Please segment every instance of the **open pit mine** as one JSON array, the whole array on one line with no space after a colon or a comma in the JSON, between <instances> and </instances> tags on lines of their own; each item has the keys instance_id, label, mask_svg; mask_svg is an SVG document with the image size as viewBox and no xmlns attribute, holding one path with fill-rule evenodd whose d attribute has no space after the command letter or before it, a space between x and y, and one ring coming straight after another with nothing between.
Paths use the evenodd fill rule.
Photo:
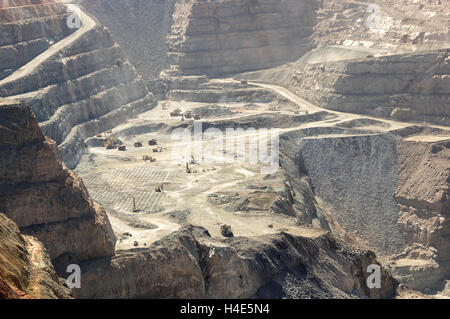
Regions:
<instances>
[{"instance_id":1,"label":"open pit mine","mask_svg":"<svg viewBox=\"0 0 450 319\"><path fill-rule=\"evenodd\" d=\"M89 299L93 298L236 299L334 299L407 298L450 299L450 0L76 0L0 0L0 298L26 298Z\"/></svg>"}]
</instances>

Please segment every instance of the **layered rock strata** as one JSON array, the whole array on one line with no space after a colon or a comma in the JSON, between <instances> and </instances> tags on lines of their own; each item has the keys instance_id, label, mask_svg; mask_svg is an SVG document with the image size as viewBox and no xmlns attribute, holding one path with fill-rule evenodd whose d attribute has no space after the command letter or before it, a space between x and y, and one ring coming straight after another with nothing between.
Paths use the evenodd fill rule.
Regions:
<instances>
[{"instance_id":1,"label":"layered rock strata","mask_svg":"<svg viewBox=\"0 0 450 319\"><path fill-rule=\"evenodd\" d=\"M169 56L172 71L177 70L183 74L204 74L212 76L265 68L297 59L309 50L310 46L308 36L312 33L312 29L315 23L315 11L316 1L274 0L265 1L235 0L210 1L180 1L175 4L171 28L171 33L168 38Z\"/></svg>"},{"instance_id":2,"label":"layered rock strata","mask_svg":"<svg viewBox=\"0 0 450 319\"><path fill-rule=\"evenodd\" d=\"M41 243L31 236L22 235L15 223L4 215L0 213L0 299L4 299L59 298L70 298L70 291L67 287L63 286L52 265L45 248Z\"/></svg>"},{"instance_id":3,"label":"layered rock strata","mask_svg":"<svg viewBox=\"0 0 450 319\"><path fill-rule=\"evenodd\" d=\"M77 35L52 55L45 59L40 56L34 57L33 66L26 65L27 70L20 77L6 78L0 82L0 96L13 98L30 105L42 127L45 134L57 142L63 159L70 169L75 167L83 151L83 142L86 138L110 129L141 112L151 109L155 104L154 97L148 90L143 80L123 55L119 46L112 39L107 29L96 22L86 15L83 15L86 28L77 31ZM37 35L57 45L67 40L66 16L50 16L47 20L37 14L31 15L32 19L43 25L43 34ZM58 23L64 24L66 29L47 33L48 25L63 17ZM7 43L16 44L22 41L23 34L26 30L19 29ZM8 22L13 26L22 25L22 18ZM10 3L10 11L19 10ZM68 11L63 4L60 13ZM43 5L34 3L31 7ZM56 32L58 37L53 37Z\"/></svg>"},{"instance_id":4,"label":"layered rock strata","mask_svg":"<svg viewBox=\"0 0 450 319\"><path fill-rule=\"evenodd\" d=\"M320 0L319 10L317 12L317 21L312 38L314 46L337 45L345 45L351 47L366 47L382 49L386 51L406 52L418 50L427 50L450 46L450 37L448 19L450 9L446 1L407 1L374 0L368 1L342 0Z\"/></svg>"},{"instance_id":5,"label":"layered rock strata","mask_svg":"<svg viewBox=\"0 0 450 319\"><path fill-rule=\"evenodd\" d=\"M0 105L0 210L17 224L23 233L37 237L45 246L50 257L57 266L65 267L69 263L95 258L114 255L115 238L105 211L91 200L82 180L76 174L65 167L59 155L56 143L43 135L36 119L29 107L9 100L2 99Z\"/></svg>"},{"instance_id":6,"label":"layered rock strata","mask_svg":"<svg viewBox=\"0 0 450 319\"><path fill-rule=\"evenodd\" d=\"M239 237L221 240L213 240L207 231L200 227L187 226L179 231L165 237L148 248L120 251L112 258L83 263L82 288L74 292L77 298L247 298L251 297L264 298L369 298L387 298L396 296L398 283L382 269L382 289L368 289L366 284L367 266L376 262L375 255L368 251L361 250L337 240L323 231L305 228L305 235L284 233L247 238Z\"/></svg>"},{"instance_id":7,"label":"layered rock strata","mask_svg":"<svg viewBox=\"0 0 450 319\"><path fill-rule=\"evenodd\" d=\"M0 55L2 58L0 61L0 80L6 77L16 70L30 61L35 57L49 48L53 43L59 41L76 30L67 27L66 20L70 15L65 6L58 2L52 1L10 0L12 1L1 1L0 6Z\"/></svg>"}]
</instances>

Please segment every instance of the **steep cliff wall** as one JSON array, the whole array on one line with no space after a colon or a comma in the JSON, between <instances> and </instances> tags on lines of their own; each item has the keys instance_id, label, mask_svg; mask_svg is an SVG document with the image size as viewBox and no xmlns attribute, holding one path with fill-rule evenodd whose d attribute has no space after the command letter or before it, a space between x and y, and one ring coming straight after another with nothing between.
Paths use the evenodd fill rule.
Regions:
<instances>
[{"instance_id":1,"label":"steep cliff wall","mask_svg":"<svg viewBox=\"0 0 450 319\"><path fill-rule=\"evenodd\" d=\"M150 81L159 77L160 72L168 67L167 52L167 37L170 32L170 27L175 0L89 0L82 3L90 13L94 14L97 19L110 30L114 40L121 46L125 55L130 61L144 80Z\"/></svg>"},{"instance_id":2,"label":"steep cliff wall","mask_svg":"<svg viewBox=\"0 0 450 319\"><path fill-rule=\"evenodd\" d=\"M40 9L36 9L26 17L16 16L14 21L8 21L8 25L19 29L11 35L5 36L9 44L18 44L24 36L28 36L28 29L19 28L18 26L26 25L30 20L38 23L42 32L34 37L42 38L53 43L45 52L53 52L48 56L38 55L20 70L24 71L18 76L11 75L0 81L0 96L13 98L26 103L31 106L46 135L55 140L59 146L63 160L71 168L75 167L83 151L83 142L86 138L107 130L144 111L152 108L156 104L153 96L148 90L142 79L123 55L120 48L112 39L107 29L86 15L82 15L83 19L81 28L67 37L68 33L72 32L67 26L66 20L67 8L61 4L57 15L52 15L46 18L40 16ZM56 30L48 27L57 20L61 28ZM12 8L8 11L14 12L22 9ZM31 8L43 6L34 4ZM62 48L54 51L55 46Z\"/></svg>"},{"instance_id":3,"label":"steep cliff wall","mask_svg":"<svg viewBox=\"0 0 450 319\"><path fill-rule=\"evenodd\" d=\"M41 298L70 298L70 290L62 285L51 263L44 246L34 238L30 236L25 236L21 234L16 224L4 215L0 213L0 299L18 299Z\"/></svg>"},{"instance_id":4,"label":"steep cliff wall","mask_svg":"<svg viewBox=\"0 0 450 319\"><path fill-rule=\"evenodd\" d=\"M111 31L114 37L123 48L126 55L151 87L153 86L152 80L159 76L160 71L165 70L170 73L177 70L185 74L198 74L217 75L263 68L294 60L308 51L310 44L308 37L313 31L317 1L311 0L296 1L292 0L217 0L199 1L195 0L183 1L135 0L119 1L94 0L83 2L88 10L96 15Z\"/></svg>"},{"instance_id":5,"label":"steep cliff wall","mask_svg":"<svg viewBox=\"0 0 450 319\"><path fill-rule=\"evenodd\" d=\"M449 275L448 237L450 229L449 224L449 199L448 140L432 141L417 136L401 138L390 133L363 135L347 135L344 130L321 131L323 136L309 137L300 131L286 134L281 138L282 167L289 172L298 201L303 198L310 184L313 202L299 210L304 212L304 220L331 229L333 233L353 242L357 242L376 251L380 255L390 258L389 266L396 278L410 287L428 292L442 290Z\"/></svg>"},{"instance_id":6,"label":"steep cliff wall","mask_svg":"<svg viewBox=\"0 0 450 319\"><path fill-rule=\"evenodd\" d=\"M449 166L450 150L450 141L432 142L412 140L398 142L398 182L395 194L395 198L400 208L398 223L410 248L398 256L396 261L393 265L394 274L409 286L415 289L428 289L430 282L436 282L435 286L441 290L444 286L444 280L449 280L450 270L450 172Z\"/></svg>"},{"instance_id":7,"label":"steep cliff wall","mask_svg":"<svg viewBox=\"0 0 450 319\"><path fill-rule=\"evenodd\" d=\"M248 238L238 237L225 240L213 240L205 229L199 227L187 226L179 231L170 235L155 243L151 247L120 252L113 258L83 263L82 288L74 291L76 297L82 298L248 298L252 296L266 298L368 298L387 298L395 296L398 283L382 269L382 289L368 289L365 282L367 265L376 263L375 255L368 251L360 250L335 239L321 230L304 229L304 235L284 233Z\"/></svg>"},{"instance_id":8,"label":"steep cliff wall","mask_svg":"<svg viewBox=\"0 0 450 319\"><path fill-rule=\"evenodd\" d=\"M110 256L114 254L115 238L105 212L100 206L92 202L82 181L75 173L67 169L62 162L55 142L44 136L35 117L28 106L8 100L2 99L0 103L0 210L17 224L23 233L37 237L45 246L55 265L93 258Z\"/></svg>"},{"instance_id":9,"label":"steep cliff wall","mask_svg":"<svg viewBox=\"0 0 450 319\"><path fill-rule=\"evenodd\" d=\"M168 38L170 65L184 74L204 74L214 76L223 74L264 68L294 60L308 51L310 47L308 36L312 33L312 29L315 23L315 12L316 2L308 0L267 0L263 1L237 0L220 0L194 1L181 1L176 3L173 18L171 33Z\"/></svg>"},{"instance_id":10,"label":"steep cliff wall","mask_svg":"<svg viewBox=\"0 0 450 319\"><path fill-rule=\"evenodd\" d=\"M448 6L440 1L423 3L407 2L392 2L388 0L374 0L370 2L349 0L253 0L192 0L188 1L172 0L167 1L153 0L88 0L82 4L113 32L114 39L122 46L126 55L151 87L161 71L171 65L174 73L216 75L264 68L299 58L308 46L343 45L353 48L369 48L386 52L409 52L417 50L441 48L450 45L449 29L447 24ZM380 17L369 25L373 16ZM169 60L165 57L169 51ZM374 5L378 11L373 11Z\"/></svg>"},{"instance_id":11,"label":"steep cliff wall","mask_svg":"<svg viewBox=\"0 0 450 319\"><path fill-rule=\"evenodd\" d=\"M412 243L424 241L427 245L434 245L439 251L441 261L450 261L449 241L445 240L449 235L450 194L450 169L447 164L450 157L450 141L432 142L425 142L408 140L399 142L398 147L399 180L395 195L396 200L401 207L402 213L401 221L406 231L413 223L406 219L413 218L433 220L434 229L409 229L410 234L406 239ZM421 222L415 222L416 225L421 225Z\"/></svg>"},{"instance_id":12,"label":"steep cliff wall","mask_svg":"<svg viewBox=\"0 0 450 319\"><path fill-rule=\"evenodd\" d=\"M0 55L2 58L0 61L0 80L4 78L50 47L51 43L60 40L71 33L76 30L67 27L66 20L70 13L65 8L62 4L51 1L12 0L0 2Z\"/></svg>"}]
</instances>

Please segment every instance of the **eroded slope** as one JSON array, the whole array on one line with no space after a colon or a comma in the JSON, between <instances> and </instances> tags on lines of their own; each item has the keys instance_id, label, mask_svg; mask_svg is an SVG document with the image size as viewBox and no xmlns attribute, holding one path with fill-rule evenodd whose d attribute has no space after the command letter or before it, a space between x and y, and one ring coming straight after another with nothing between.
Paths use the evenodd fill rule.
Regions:
<instances>
[{"instance_id":1,"label":"eroded slope","mask_svg":"<svg viewBox=\"0 0 450 319\"><path fill-rule=\"evenodd\" d=\"M105 212L100 206L92 202L82 181L75 173L67 169L62 162L55 142L44 136L33 113L29 107L13 101L1 99L0 107L0 210L17 224L23 233L37 237L45 246L53 262L65 268L65 262L83 260L92 258L109 256L114 253L115 238Z\"/></svg>"},{"instance_id":2,"label":"eroded slope","mask_svg":"<svg viewBox=\"0 0 450 319\"><path fill-rule=\"evenodd\" d=\"M21 234L16 224L4 215L0 213L0 299L58 298L69 298L71 294L69 289L63 286L52 265L45 248L41 243L31 236L26 236Z\"/></svg>"}]
</instances>

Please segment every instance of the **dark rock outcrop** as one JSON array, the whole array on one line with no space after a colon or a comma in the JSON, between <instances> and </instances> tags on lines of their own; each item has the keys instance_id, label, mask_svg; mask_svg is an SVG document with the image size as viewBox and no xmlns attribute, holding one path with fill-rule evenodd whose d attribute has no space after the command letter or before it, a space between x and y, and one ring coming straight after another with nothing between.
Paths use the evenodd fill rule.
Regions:
<instances>
[{"instance_id":1,"label":"dark rock outcrop","mask_svg":"<svg viewBox=\"0 0 450 319\"><path fill-rule=\"evenodd\" d=\"M187 226L177 232L165 237L148 248L144 248L120 251L113 258L101 259L81 264L83 271L81 289L75 289L74 294L78 298L234 298L265 297L261 290L267 285L277 285L282 292L282 297L293 298L303 297L316 298L322 297L333 298L389 298L395 296L398 284L382 269L382 289L368 289L366 283L368 265L377 263L374 254L343 243L335 239L324 231L305 228L303 235L284 233L247 238L239 237L220 240L213 240L204 228ZM304 292L290 293L289 286L293 284L293 279L308 284L314 288ZM271 299L281 296L270 295Z\"/></svg>"},{"instance_id":2,"label":"dark rock outcrop","mask_svg":"<svg viewBox=\"0 0 450 319\"><path fill-rule=\"evenodd\" d=\"M114 254L115 238L105 211L91 200L82 180L76 174L65 167L59 155L56 143L44 136L33 113L29 107L9 100L1 99L0 107L0 211L17 223L23 233L37 237L45 245L51 258L55 264L63 263L62 268L65 261L72 263L93 258L110 256Z\"/></svg>"}]
</instances>

